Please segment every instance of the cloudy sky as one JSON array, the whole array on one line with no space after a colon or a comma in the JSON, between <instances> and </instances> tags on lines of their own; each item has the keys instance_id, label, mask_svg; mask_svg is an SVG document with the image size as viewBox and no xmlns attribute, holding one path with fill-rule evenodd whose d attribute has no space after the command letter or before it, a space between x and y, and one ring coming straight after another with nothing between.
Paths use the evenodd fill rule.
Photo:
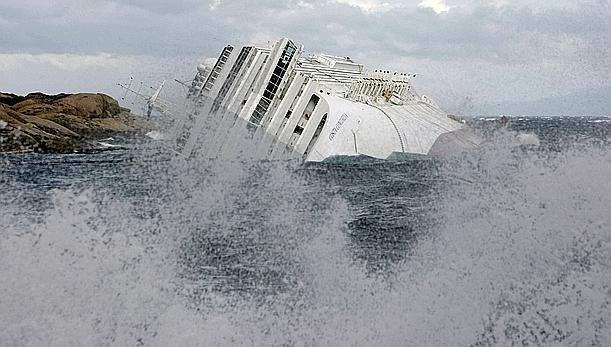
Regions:
<instances>
[{"instance_id":1,"label":"cloudy sky","mask_svg":"<svg viewBox=\"0 0 611 347\"><path fill-rule=\"evenodd\" d=\"M0 91L24 94L33 91L56 92L99 91L118 97L122 92L115 84L131 77L153 83L168 77L191 79L198 61L205 57L216 56L223 45L273 41L284 35L304 45L307 52L314 53L322 51L351 57L374 68L378 67L419 74L415 82L418 91L431 96L449 111L461 113L478 112L501 112L504 105L547 99L550 114L557 100L577 95L581 101L577 112L600 112L592 104L605 105L607 92L611 93L611 5L608 0L404 0L248 0L244 1L218 0L0 0Z\"/></svg>"}]
</instances>

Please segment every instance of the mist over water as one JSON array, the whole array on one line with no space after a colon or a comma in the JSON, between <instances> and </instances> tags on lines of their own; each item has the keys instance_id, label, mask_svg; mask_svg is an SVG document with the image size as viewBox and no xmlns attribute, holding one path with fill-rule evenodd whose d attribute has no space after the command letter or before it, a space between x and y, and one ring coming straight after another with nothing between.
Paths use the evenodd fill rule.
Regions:
<instances>
[{"instance_id":1,"label":"mist over water","mask_svg":"<svg viewBox=\"0 0 611 347\"><path fill-rule=\"evenodd\" d=\"M314 345L328 346L551 345L611 345L611 152L608 145L608 122L585 130L570 121L514 120L513 125L540 135L541 147L521 146L512 132L498 133L484 149L458 158L399 162L364 161L355 163L300 164L296 161L265 161L241 156L212 160L185 161L162 154L150 144L131 144L127 150L90 155L7 157L0 159L0 202L0 346L75 346L86 345L141 346ZM558 135L558 128L572 135Z\"/></svg>"}]
</instances>

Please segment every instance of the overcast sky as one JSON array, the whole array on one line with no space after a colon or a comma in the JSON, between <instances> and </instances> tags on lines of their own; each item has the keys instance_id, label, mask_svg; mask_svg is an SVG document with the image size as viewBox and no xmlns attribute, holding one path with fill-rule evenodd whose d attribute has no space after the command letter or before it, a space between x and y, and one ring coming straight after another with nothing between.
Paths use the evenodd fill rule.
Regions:
<instances>
[{"instance_id":1,"label":"overcast sky","mask_svg":"<svg viewBox=\"0 0 611 347\"><path fill-rule=\"evenodd\" d=\"M172 76L182 79L192 78L197 62L205 57L216 56L223 45L273 41L284 36L304 45L308 53L325 52L351 57L373 68L384 68L419 74L415 82L418 91L431 96L449 111L467 113L482 104L529 101L592 90L611 89L611 6L607 0L557 0L553 1L511 0L259 0L241 1L219 0L0 0L0 91L22 94L34 91L52 92L101 91L117 97L122 93L115 84L133 76L137 79L153 82ZM584 113L589 106L584 102Z\"/></svg>"}]
</instances>

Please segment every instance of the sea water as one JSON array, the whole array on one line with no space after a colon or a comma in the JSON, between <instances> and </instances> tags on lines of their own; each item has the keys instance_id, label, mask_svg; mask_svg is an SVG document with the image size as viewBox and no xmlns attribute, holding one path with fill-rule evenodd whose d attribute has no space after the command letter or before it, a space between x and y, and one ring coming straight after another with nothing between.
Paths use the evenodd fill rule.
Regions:
<instances>
[{"instance_id":1,"label":"sea water","mask_svg":"<svg viewBox=\"0 0 611 347\"><path fill-rule=\"evenodd\" d=\"M90 154L0 156L0 346L488 346L492 345L611 346L611 174L610 123L607 117L513 117L508 130L492 131L494 120L476 119L474 125L490 134L483 149L454 158L387 162L374 160L309 164L292 161L268 161L239 156L217 160L198 159L187 161L170 155L153 142L114 141L124 148Z\"/></svg>"}]
</instances>

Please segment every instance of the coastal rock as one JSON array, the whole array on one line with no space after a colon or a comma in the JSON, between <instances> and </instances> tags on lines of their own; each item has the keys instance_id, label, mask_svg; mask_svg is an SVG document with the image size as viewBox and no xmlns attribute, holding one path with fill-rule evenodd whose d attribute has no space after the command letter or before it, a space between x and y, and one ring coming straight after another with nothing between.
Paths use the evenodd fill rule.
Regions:
<instances>
[{"instance_id":1,"label":"coastal rock","mask_svg":"<svg viewBox=\"0 0 611 347\"><path fill-rule=\"evenodd\" d=\"M95 147L93 143L97 138L119 135L126 135L143 134L155 128L152 123L131 114L129 109L121 107L116 100L107 95L87 93L48 95L40 93L32 93L25 96L4 93L0 94L0 152L10 152L33 151L49 153L64 153L85 150Z\"/></svg>"},{"instance_id":2,"label":"coastal rock","mask_svg":"<svg viewBox=\"0 0 611 347\"><path fill-rule=\"evenodd\" d=\"M54 114L62 113L84 118L109 118L116 117L123 112L129 113L128 109L120 107L117 101L107 95L101 94L79 93L81 94L62 94L51 96L39 93L33 93L28 95L25 99L11 106L14 110L25 115Z\"/></svg>"}]
</instances>

